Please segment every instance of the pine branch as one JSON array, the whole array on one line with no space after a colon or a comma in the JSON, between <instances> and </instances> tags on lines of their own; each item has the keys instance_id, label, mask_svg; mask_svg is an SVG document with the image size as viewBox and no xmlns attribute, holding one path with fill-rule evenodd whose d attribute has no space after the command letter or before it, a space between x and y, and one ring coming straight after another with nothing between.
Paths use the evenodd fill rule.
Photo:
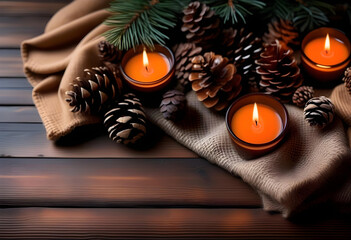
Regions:
<instances>
[{"instance_id":1,"label":"pine branch","mask_svg":"<svg viewBox=\"0 0 351 240\"><path fill-rule=\"evenodd\" d=\"M164 45L168 37L164 32L175 27L178 18L178 14L182 11L183 7L187 5L188 0L137 0L129 1L119 0L115 0L110 3L109 11L112 12L112 16L105 20L105 24L112 27L112 29L104 33L106 40L117 47L122 50L127 50L141 44L153 49L155 43Z\"/></svg>"},{"instance_id":2,"label":"pine branch","mask_svg":"<svg viewBox=\"0 0 351 240\"><path fill-rule=\"evenodd\" d=\"M305 1L300 0L298 5L294 11L294 15L292 19L295 26L300 29L301 32L315 28L326 24L330 21L328 18L325 13L329 11L334 14L334 6L328 3L321 1L317 0L313 0Z\"/></svg>"},{"instance_id":3,"label":"pine branch","mask_svg":"<svg viewBox=\"0 0 351 240\"><path fill-rule=\"evenodd\" d=\"M252 13L251 8L262 9L265 5L265 3L259 0L206 0L205 3L209 5L219 16L223 19L224 23L231 20L232 25L233 24L238 23L240 18L244 23L246 23L246 20L245 20L248 15L252 15Z\"/></svg>"},{"instance_id":4,"label":"pine branch","mask_svg":"<svg viewBox=\"0 0 351 240\"><path fill-rule=\"evenodd\" d=\"M267 6L263 11L263 15L266 19L279 18L288 20L292 20L293 13L292 9L296 9L296 1L286 0L270 0L267 5Z\"/></svg>"},{"instance_id":5,"label":"pine branch","mask_svg":"<svg viewBox=\"0 0 351 240\"><path fill-rule=\"evenodd\" d=\"M324 25L329 22L329 20L326 14L328 12L334 13L334 6L322 0L270 0L267 5L267 8L262 12L266 17L270 19L275 18L280 18L292 21L295 26L302 32L313 29L313 28Z\"/></svg>"}]
</instances>

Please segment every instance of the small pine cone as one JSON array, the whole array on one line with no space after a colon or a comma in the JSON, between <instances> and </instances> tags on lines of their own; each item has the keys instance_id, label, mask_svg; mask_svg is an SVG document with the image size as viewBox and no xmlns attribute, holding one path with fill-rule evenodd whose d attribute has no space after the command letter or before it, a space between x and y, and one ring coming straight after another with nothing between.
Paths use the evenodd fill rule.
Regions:
<instances>
[{"instance_id":1,"label":"small pine cone","mask_svg":"<svg viewBox=\"0 0 351 240\"><path fill-rule=\"evenodd\" d=\"M307 102L305 107L304 110L304 116L306 121L312 126L317 126L321 128L323 128L333 121L334 117L334 106L329 98L325 97L326 96L323 96L319 97L315 97L311 99Z\"/></svg>"},{"instance_id":2,"label":"small pine cone","mask_svg":"<svg viewBox=\"0 0 351 240\"><path fill-rule=\"evenodd\" d=\"M306 103L309 99L313 98L313 96L314 92L313 87L309 86L300 86L295 92L292 98L293 103L299 107L304 107Z\"/></svg>"},{"instance_id":3,"label":"small pine cone","mask_svg":"<svg viewBox=\"0 0 351 240\"><path fill-rule=\"evenodd\" d=\"M351 67L350 67L346 69L344 75L343 79L344 83L344 84L346 88L350 95L351 93Z\"/></svg>"},{"instance_id":4,"label":"small pine cone","mask_svg":"<svg viewBox=\"0 0 351 240\"><path fill-rule=\"evenodd\" d=\"M99 56L102 61L109 62L116 64L121 61L122 56L122 52L121 51L117 49L117 47L111 44L106 41L101 41L98 45L99 52Z\"/></svg>"},{"instance_id":5,"label":"small pine cone","mask_svg":"<svg viewBox=\"0 0 351 240\"><path fill-rule=\"evenodd\" d=\"M278 40L283 44L294 49L300 44L298 39L299 35L298 31L297 30L289 20L280 19L278 20L274 20L270 23L268 25L268 32L265 33L263 37L263 41L268 44L272 43L273 42L277 39Z\"/></svg>"},{"instance_id":6,"label":"small pine cone","mask_svg":"<svg viewBox=\"0 0 351 240\"><path fill-rule=\"evenodd\" d=\"M216 16L214 11L208 6L204 3L200 3L199 1L195 1L190 3L183 11L184 15L182 19L183 24L180 30L186 34L185 36L188 41L199 45L204 47L210 44L210 42L218 37L220 33L220 20L218 16Z\"/></svg>"},{"instance_id":7,"label":"small pine cone","mask_svg":"<svg viewBox=\"0 0 351 240\"><path fill-rule=\"evenodd\" d=\"M192 84L192 89L196 92L198 100L202 102L207 107L219 111L225 109L234 98L238 96L242 89L241 82L241 75L237 73L236 67L232 64L228 63L228 58L217 55L212 52L208 52L203 55L196 56L192 60L193 65L189 80Z\"/></svg>"},{"instance_id":8,"label":"small pine cone","mask_svg":"<svg viewBox=\"0 0 351 240\"><path fill-rule=\"evenodd\" d=\"M176 66L175 67L175 77L178 81L185 91L189 91L191 89L191 85L188 79L192 66L192 65L191 61L193 57L198 55L202 53L202 49L201 47L197 47L194 43L180 43L174 47L175 57Z\"/></svg>"},{"instance_id":9,"label":"small pine cone","mask_svg":"<svg viewBox=\"0 0 351 240\"><path fill-rule=\"evenodd\" d=\"M274 96L281 101L286 103L291 101L293 95L297 88L302 85L303 79L298 66L291 50L280 44L279 40L275 40L275 42L265 46L264 51L260 55L260 59L256 60L256 64L258 64L257 73L261 75L261 79L259 83L260 88L265 92Z\"/></svg>"},{"instance_id":10,"label":"small pine cone","mask_svg":"<svg viewBox=\"0 0 351 240\"><path fill-rule=\"evenodd\" d=\"M114 141L118 143L127 144L135 144L145 136L146 132L146 116L143 109L139 99L133 94L129 93L124 95L120 101L116 101L111 105L110 109L104 116L104 124L108 132L110 138Z\"/></svg>"},{"instance_id":11,"label":"small pine cone","mask_svg":"<svg viewBox=\"0 0 351 240\"><path fill-rule=\"evenodd\" d=\"M237 29L229 28L223 30L221 42L224 49L223 54L228 57L229 61L234 63L236 67L238 72L247 82L250 88L258 89L259 76L256 72L256 68L257 66L255 62L260 56L260 53L263 51L262 40L254 35L253 32L249 32L245 31L245 28Z\"/></svg>"},{"instance_id":12,"label":"small pine cone","mask_svg":"<svg viewBox=\"0 0 351 240\"><path fill-rule=\"evenodd\" d=\"M170 120L175 121L179 119L183 116L186 105L186 99L184 93L179 91L180 90L170 90L163 94L162 100L160 106L160 111L163 115L164 118Z\"/></svg>"},{"instance_id":13,"label":"small pine cone","mask_svg":"<svg viewBox=\"0 0 351 240\"><path fill-rule=\"evenodd\" d=\"M77 77L71 85L73 90L69 91L66 91L67 98L65 99L69 104L72 108L71 111L74 112L87 112L93 114L97 114L103 111L113 99L121 93L122 87L122 82L117 73L106 67L94 67L93 69L84 69L85 75L83 78Z\"/></svg>"}]
</instances>

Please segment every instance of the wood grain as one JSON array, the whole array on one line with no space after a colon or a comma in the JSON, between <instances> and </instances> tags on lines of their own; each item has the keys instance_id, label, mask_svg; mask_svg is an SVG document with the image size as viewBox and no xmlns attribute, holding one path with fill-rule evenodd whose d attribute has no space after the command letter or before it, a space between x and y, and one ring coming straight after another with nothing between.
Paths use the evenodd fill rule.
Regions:
<instances>
[{"instance_id":1,"label":"wood grain","mask_svg":"<svg viewBox=\"0 0 351 240\"><path fill-rule=\"evenodd\" d=\"M0 105L7 105L11 106L16 105L26 106L34 104L32 98L32 90L30 89L11 89L1 88L0 91Z\"/></svg>"},{"instance_id":2,"label":"wood grain","mask_svg":"<svg viewBox=\"0 0 351 240\"><path fill-rule=\"evenodd\" d=\"M32 87L29 83L26 78L22 77L18 78L6 78L0 77L0 89L5 88L9 89L7 88L13 89L11 88L18 89L32 89Z\"/></svg>"},{"instance_id":3,"label":"wood grain","mask_svg":"<svg viewBox=\"0 0 351 240\"><path fill-rule=\"evenodd\" d=\"M33 16L25 17L24 16L18 17L4 17L3 15L0 15L0 48L18 48L23 40L32 38L39 35L43 33L46 23L49 21L50 17L40 17L36 16L32 17ZM0 8L1 9L1 3Z\"/></svg>"},{"instance_id":4,"label":"wood grain","mask_svg":"<svg viewBox=\"0 0 351 240\"><path fill-rule=\"evenodd\" d=\"M177 143L158 129L150 130L154 135L148 137L145 144L137 148L132 148L119 144L113 143L100 127L87 126L86 128L77 130L74 134L68 136L63 140L55 143L47 140L45 130L42 124L1 123L0 124L0 156L21 157L57 157L80 158L165 158L171 157L180 158L193 158L198 156L196 154Z\"/></svg>"},{"instance_id":5,"label":"wood grain","mask_svg":"<svg viewBox=\"0 0 351 240\"><path fill-rule=\"evenodd\" d=\"M19 49L0 49L0 77L24 77L23 66Z\"/></svg>"},{"instance_id":6,"label":"wood grain","mask_svg":"<svg viewBox=\"0 0 351 240\"><path fill-rule=\"evenodd\" d=\"M9 1L3 0L0 3L0 16L12 16L16 17L23 16L50 16L57 12L61 8L68 4L72 0L47 0L43 1L37 0L13 0Z\"/></svg>"},{"instance_id":7,"label":"wood grain","mask_svg":"<svg viewBox=\"0 0 351 240\"><path fill-rule=\"evenodd\" d=\"M23 106L33 105L32 96L32 88L28 82L25 78L0 78L0 105L6 105L10 106L19 105Z\"/></svg>"},{"instance_id":8,"label":"wood grain","mask_svg":"<svg viewBox=\"0 0 351 240\"><path fill-rule=\"evenodd\" d=\"M261 207L261 202L257 194L246 184L242 180L231 175L222 169L212 165L204 159L71 159L49 159L43 158L37 159L20 158L16 159L4 158L0 160L0 206L37 206L94 207L159 206L242 206L250 206Z\"/></svg>"},{"instance_id":9,"label":"wood grain","mask_svg":"<svg viewBox=\"0 0 351 240\"><path fill-rule=\"evenodd\" d=\"M350 221L345 220L337 222L331 220L320 223L312 223L301 225L292 223L283 219L278 215L270 215L259 209L186 209L182 208L148 209L143 208L137 209L108 209L100 208L80 209L72 208L68 209L46 208L12 208L0 210L0 238L9 239L99 239L214 239L332 239L351 239Z\"/></svg>"},{"instance_id":10,"label":"wood grain","mask_svg":"<svg viewBox=\"0 0 351 240\"><path fill-rule=\"evenodd\" d=\"M0 123L14 123L12 122L21 123L40 123L42 122L37 111L35 107L31 106L15 106L9 107L11 106L5 106L7 107L0 106ZM0 96L1 94L1 89L0 91ZM0 98L0 103L1 101L1 96Z\"/></svg>"}]
</instances>

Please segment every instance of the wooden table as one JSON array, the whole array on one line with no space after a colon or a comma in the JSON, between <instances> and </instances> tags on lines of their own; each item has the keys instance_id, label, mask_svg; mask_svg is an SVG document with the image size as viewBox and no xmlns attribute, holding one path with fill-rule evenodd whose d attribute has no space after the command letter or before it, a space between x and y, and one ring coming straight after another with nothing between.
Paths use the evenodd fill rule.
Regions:
<instances>
[{"instance_id":1,"label":"wooden table","mask_svg":"<svg viewBox=\"0 0 351 240\"><path fill-rule=\"evenodd\" d=\"M42 32L46 23L55 12L70 1L66 0L25 0L5 1L1 0L0 5L0 239L24 238L39 239L135 239L146 238L155 239L167 237L181 239L264 239L294 239L299 238L332 239L351 238L350 217L340 216L332 212L324 217L313 218L303 222L292 222L282 218L279 214L270 214L262 210L261 202L258 196L249 186L220 168L207 162L160 132L155 139L155 143L147 149L136 150L115 144L103 134L97 134L92 137L85 136L67 143L54 143L46 139L45 130L31 99L31 88L23 73L19 47L21 41L38 35Z\"/></svg>"}]
</instances>

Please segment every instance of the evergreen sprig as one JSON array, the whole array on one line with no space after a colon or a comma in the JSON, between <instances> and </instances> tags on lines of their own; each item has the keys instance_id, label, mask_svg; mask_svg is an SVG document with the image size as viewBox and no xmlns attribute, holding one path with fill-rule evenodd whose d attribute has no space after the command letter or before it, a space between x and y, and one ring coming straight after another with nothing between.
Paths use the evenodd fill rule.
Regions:
<instances>
[{"instance_id":1,"label":"evergreen sprig","mask_svg":"<svg viewBox=\"0 0 351 240\"><path fill-rule=\"evenodd\" d=\"M104 33L106 40L117 47L122 50L127 50L141 44L153 49L155 43L164 45L166 40L169 38L164 32L164 31L175 27L179 14L188 2L187 0L137 0L130 1L120 0L115 0L110 3L109 11L113 14L104 23L112 27L113 28Z\"/></svg>"},{"instance_id":2,"label":"evergreen sprig","mask_svg":"<svg viewBox=\"0 0 351 240\"><path fill-rule=\"evenodd\" d=\"M310 30L318 26L320 26L324 25L330 21L326 15L327 10L328 11L332 11L330 12L334 13L334 6L328 3L322 1L316 0L310 0L305 2L301 1L294 12L294 15L292 20L295 26L299 28L302 33L306 30Z\"/></svg>"},{"instance_id":3,"label":"evergreen sprig","mask_svg":"<svg viewBox=\"0 0 351 240\"><path fill-rule=\"evenodd\" d=\"M334 13L334 6L322 0L270 0L267 5L267 8L262 13L269 18L280 18L292 21L293 24L302 32L324 25L329 22L329 20L326 14L328 12Z\"/></svg>"},{"instance_id":4,"label":"evergreen sprig","mask_svg":"<svg viewBox=\"0 0 351 240\"><path fill-rule=\"evenodd\" d=\"M245 20L248 15L252 15L251 7L252 8L261 9L265 6L265 3L259 0L206 0L205 3L207 4L223 19L224 23L231 20L232 25L233 24L239 22L239 17L245 24L247 20Z\"/></svg>"}]
</instances>

